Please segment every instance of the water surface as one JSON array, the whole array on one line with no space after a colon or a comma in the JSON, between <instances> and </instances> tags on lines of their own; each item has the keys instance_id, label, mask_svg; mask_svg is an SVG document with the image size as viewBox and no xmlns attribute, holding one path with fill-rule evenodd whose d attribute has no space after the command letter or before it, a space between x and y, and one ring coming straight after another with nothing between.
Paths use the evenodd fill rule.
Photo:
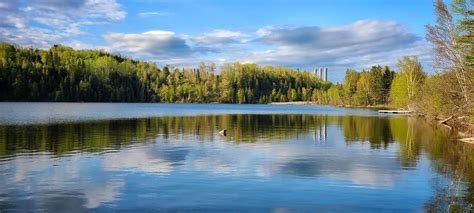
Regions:
<instances>
[{"instance_id":1,"label":"water surface","mask_svg":"<svg viewBox=\"0 0 474 213\"><path fill-rule=\"evenodd\" d=\"M373 110L367 110L312 106L141 104L60 104L2 103L0 110L0 211L45 211L52 212L191 210L218 211L277 211L286 210L307 211L324 210L334 212L376 212L473 210L474 194L474 146L453 141L447 133L420 119L402 116L379 116ZM217 132L225 127L229 132L225 138Z\"/></svg>"},{"instance_id":2,"label":"water surface","mask_svg":"<svg viewBox=\"0 0 474 213\"><path fill-rule=\"evenodd\" d=\"M97 120L139 118L144 118L168 116L216 115L231 114L315 114L338 115L362 115L373 116L378 115L376 111L368 109L361 109L339 108L324 106L296 105L273 105L251 104L242 105L232 104L174 104L140 103L40 103L32 103L24 102L16 103L0 102L0 124L45 124Z\"/></svg>"}]
</instances>

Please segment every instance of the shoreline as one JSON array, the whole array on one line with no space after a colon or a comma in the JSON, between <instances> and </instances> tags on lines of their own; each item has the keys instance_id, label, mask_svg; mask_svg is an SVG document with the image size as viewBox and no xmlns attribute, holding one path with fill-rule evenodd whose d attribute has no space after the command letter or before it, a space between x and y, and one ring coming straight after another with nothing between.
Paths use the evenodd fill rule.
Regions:
<instances>
[{"instance_id":1,"label":"shoreline","mask_svg":"<svg viewBox=\"0 0 474 213\"><path fill-rule=\"evenodd\" d=\"M348 105L341 105L323 104L319 104L309 101L297 101L293 102L272 102L267 104L274 105L310 105L329 106L337 107L352 108L358 108L377 109L386 109L395 110L399 108L387 105L376 105L368 106Z\"/></svg>"},{"instance_id":2,"label":"shoreline","mask_svg":"<svg viewBox=\"0 0 474 213\"><path fill-rule=\"evenodd\" d=\"M455 131L458 136L457 140L466 143L474 144L474 134L471 132L474 132L474 123L466 123L466 121L462 121L457 119L452 119L448 124L447 120L443 122L442 120L440 123L440 119L431 119L422 114L416 113L418 112L414 112L409 116L420 116L425 119L433 121L435 125L442 126L449 129L449 131ZM399 108L387 105L364 106L342 105L321 104L317 104L313 102L307 101L297 101L293 102L273 102L268 104L273 105L315 105L328 106L348 108L356 108L375 109L398 110Z\"/></svg>"},{"instance_id":3,"label":"shoreline","mask_svg":"<svg viewBox=\"0 0 474 213\"><path fill-rule=\"evenodd\" d=\"M452 117L447 119L435 118L430 118L425 115L418 113L414 112L413 114L404 114L410 116L422 117L427 120L432 121L434 125L441 126L451 131L455 131L458 136L457 140L464 142L474 144L474 123L465 120L465 118L457 117ZM302 106L306 105L311 106L327 106L332 107L364 109L379 110L399 110L400 108L395 107L387 105L360 106L348 105L339 105L323 104L319 104L309 101L296 101L292 102L275 102L264 104L255 104L258 105L270 105L281 106L285 105L296 106ZM0 103L69 103L73 104L76 103L81 104L94 103L92 104L100 103L123 104L131 103L156 104L226 104L224 103L218 103L214 102L210 103L176 103L154 102L44 102L40 101L30 102L3 101L2 101ZM255 105L253 104L236 104L239 105Z\"/></svg>"},{"instance_id":4,"label":"shoreline","mask_svg":"<svg viewBox=\"0 0 474 213\"><path fill-rule=\"evenodd\" d=\"M272 102L267 104L272 105L319 105L317 104L312 103L314 102L304 101L296 101L294 102Z\"/></svg>"}]
</instances>

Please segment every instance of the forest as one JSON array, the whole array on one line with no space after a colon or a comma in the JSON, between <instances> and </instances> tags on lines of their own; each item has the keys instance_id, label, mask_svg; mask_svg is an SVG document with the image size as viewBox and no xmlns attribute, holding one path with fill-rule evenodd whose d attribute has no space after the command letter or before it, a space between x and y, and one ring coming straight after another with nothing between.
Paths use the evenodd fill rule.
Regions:
<instances>
[{"instance_id":1,"label":"forest","mask_svg":"<svg viewBox=\"0 0 474 213\"><path fill-rule=\"evenodd\" d=\"M98 50L77 50L61 45L55 45L48 50L18 47L8 43L0 43L0 101L46 101L69 102L154 102L177 103L263 103L295 101L307 101L319 104L362 106L383 105L414 110L430 116L441 117L451 115L473 117L474 65L473 32L474 26L472 4L465 1L453 1L449 7L439 0L435 4L435 12L437 19L433 26L427 26L427 40L433 43L436 74L427 75L416 56L405 56L397 62L397 72L386 66L374 66L367 70L347 69L343 82L338 84L320 80L312 72L300 71L285 67L265 66L238 63L224 64L217 73L214 63L201 63L198 68L191 69L177 68L170 65L159 68L155 63L136 60Z\"/></svg>"},{"instance_id":2,"label":"forest","mask_svg":"<svg viewBox=\"0 0 474 213\"><path fill-rule=\"evenodd\" d=\"M95 50L74 50L68 47L56 45L48 50L25 48L19 48L6 43L0 43L0 79L1 85L0 100L7 101L114 102L130 102L205 103L215 102L224 103L263 103L297 101L309 101L321 104L356 105L373 105L389 103L390 87L396 73L387 67L373 66L370 70L360 72L350 69L348 70L343 84L333 84L327 81L322 81L309 71L298 71L290 68L267 66L262 67L255 64L244 64L236 63L223 65L217 75L213 63L201 63L199 69L174 68L170 66L166 66L160 69L154 63L139 61Z\"/></svg>"},{"instance_id":3,"label":"forest","mask_svg":"<svg viewBox=\"0 0 474 213\"><path fill-rule=\"evenodd\" d=\"M332 85L328 82L322 82L312 74L308 72L299 72L290 68L278 67L261 67L255 64L244 64L236 63L223 66L219 74L215 74L215 67L211 64L202 63L199 69L182 69L166 66L160 69L154 63L139 61L95 50L74 50L68 47L57 45L48 50L44 50L25 48L18 48L6 43L0 43L0 100L7 101L56 101L89 102L130 102L203 103L215 102L224 103L266 103L278 101L323 100L326 92Z\"/></svg>"}]
</instances>

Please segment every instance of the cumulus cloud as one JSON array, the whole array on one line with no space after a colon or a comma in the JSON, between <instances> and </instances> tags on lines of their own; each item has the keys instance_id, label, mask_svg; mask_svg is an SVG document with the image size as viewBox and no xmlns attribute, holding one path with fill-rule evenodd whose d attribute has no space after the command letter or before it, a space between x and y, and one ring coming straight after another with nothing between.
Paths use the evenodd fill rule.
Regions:
<instances>
[{"instance_id":1,"label":"cumulus cloud","mask_svg":"<svg viewBox=\"0 0 474 213\"><path fill-rule=\"evenodd\" d=\"M61 35L57 34L53 31L47 29L37 28L16 28L13 30L0 27L0 41L4 41L17 44L21 46L27 46L43 48L48 48L53 44L59 41L62 37Z\"/></svg>"},{"instance_id":2,"label":"cumulus cloud","mask_svg":"<svg viewBox=\"0 0 474 213\"><path fill-rule=\"evenodd\" d=\"M217 45L235 43L240 43L239 39L244 36L244 34L238 31L233 31L218 29L205 34L193 37L191 37L191 40L195 42L200 44L213 45Z\"/></svg>"},{"instance_id":3,"label":"cumulus cloud","mask_svg":"<svg viewBox=\"0 0 474 213\"><path fill-rule=\"evenodd\" d=\"M349 25L335 27L321 28L316 26L308 27L268 27L260 29L256 32L261 36L259 39L262 43L275 44L284 47L295 47L307 49L332 49L344 47L353 47L351 46L363 47L369 45L384 49L386 45L410 43L418 39L417 37L409 33L399 24L395 22L390 22L366 20L362 20Z\"/></svg>"},{"instance_id":4,"label":"cumulus cloud","mask_svg":"<svg viewBox=\"0 0 474 213\"><path fill-rule=\"evenodd\" d=\"M187 44L185 39L173 32L165 31L149 31L139 34L110 33L105 34L103 37L109 45L110 50L137 54L150 57L163 58L167 58L186 57L192 53L191 47Z\"/></svg>"},{"instance_id":5,"label":"cumulus cloud","mask_svg":"<svg viewBox=\"0 0 474 213\"><path fill-rule=\"evenodd\" d=\"M69 19L78 17L83 18L95 18L116 21L124 19L126 15L126 12L122 10L122 6L114 0L70 0L66 1L60 0L35 0L30 3L27 8L28 11L35 11L39 13L39 15L44 15L48 14L55 15L57 19L65 17Z\"/></svg>"},{"instance_id":6,"label":"cumulus cloud","mask_svg":"<svg viewBox=\"0 0 474 213\"><path fill-rule=\"evenodd\" d=\"M121 5L114 0L72 0L68 1L58 0L35 0L27 1L5 0L0 3L0 41L5 41L18 44L24 46L30 46L42 48L46 48L55 43L65 43L69 37L84 34L81 28L88 25L102 24L114 21L119 21L124 19L126 14Z\"/></svg>"},{"instance_id":7,"label":"cumulus cloud","mask_svg":"<svg viewBox=\"0 0 474 213\"><path fill-rule=\"evenodd\" d=\"M221 63L237 61L267 65L278 65L303 68L310 68L318 66L329 67L329 71L341 71L340 76L346 68L365 69L377 64L393 66L399 58L405 55L418 55L422 62L427 63L430 59L429 55L430 49L425 40L409 31L402 25L392 21L362 20L346 25L330 27L308 26L269 26L261 28L253 32L234 31L219 29L198 35L180 35L167 31L152 31L136 34L108 33L104 37L113 51L128 52L153 58L164 64L173 64L179 66L185 66L203 59L211 55L211 59Z\"/></svg>"},{"instance_id":8,"label":"cumulus cloud","mask_svg":"<svg viewBox=\"0 0 474 213\"><path fill-rule=\"evenodd\" d=\"M84 36L96 39L98 35L91 35L82 30L88 26L123 20L126 14L121 5L114 0L43 0L21 1L8 0L0 2L0 40L27 46L46 48L55 43L69 44L77 48L100 48L138 58L155 61L161 65L170 64L177 66L194 66L200 61L214 61L219 64L238 61L268 65L279 65L307 69L321 66L328 67L330 72L340 71L341 77L346 68L366 69L373 65L394 65L398 59L405 55L417 55L425 65L430 61L430 47L424 39L410 32L402 24L392 21L362 20L349 24L329 27L313 26L267 26L259 29L242 31L225 29L218 29L193 35L181 34L170 31L154 30L133 33L109 32L101 35L105 43L93 46L84 42ZM146 11L137 14L141 17L160 16L166 14L155 11Z\"/></svg>"},{"instance_id":9,"label":"cumulus cloud","mask_svg":"<svg viewBox=\"0 0 474 213\"><path fill-rule=\"evenodd\" d=\"M74 0L70 1L54 0L36 0L27 6L24 10L29 16L30 14L32 20L45 25L57 28L64 31L64 33L74 35L82 33L79 28L86 25L92 25L112 21L119 21L125 18L126 12L122 10L121 5L114 0Z\"/></svg>"},{"instance_id":10,"label":"cumulus cloud","mask_svg":"<svg viewBox=\"0 0 474 213\"><path fill-rule=\"evenodd\" d=\"M107 33L102 36L107 43L109 51L126 53L153 59L158 60L168 60L164 63L182 65L190 60L194 63L201 57L207 54L220 53L231 48L235 44L239 44L241 39L244 35L240 32L236 31L220 30L215 30L208 33L195 36L178 34L168 31L149 31L141 33Z\"/></svg>"},{"instance_id":11,"label":"cumulus cloud","mask_svg":"<svg viewBox=\"0 0 474 213\"><path fill-rule=\"evenodd\" d=\"M226 56L229 58L233 58L237 57L239 53L246 50L245 46L246 46L245 42L247 37L250 36L238 31L234 31L219 29L217 29L210 32L195 36L187 36L188 40L193 44L196 51L197 52L206 54L211 53L217 54L222 57L222 56ZM216 57L215 61L218 62L219 61Z\"/></svg>"},{"instance_id":12,"label":"cumulus cloud","mask_svg":"<svg viewBox=\"0 0 474 213\"><path fill-rule=\"evenodd\" d=\"M252 61L265 64L277 64L296 67L327 66L335 68L344 69L349 67L360 68L369 65L375 65L381 62L392 66L402 55L422 54L422 56L427 55L428 50L423 39L409 32L399 23L386 21L362 20L348 25L324 28L315 26L306 27L268 27L262 28L257 31L258 38L254 41L270 46L268 50L256 52L249 57Z\"/></svg>"}]
</instances>

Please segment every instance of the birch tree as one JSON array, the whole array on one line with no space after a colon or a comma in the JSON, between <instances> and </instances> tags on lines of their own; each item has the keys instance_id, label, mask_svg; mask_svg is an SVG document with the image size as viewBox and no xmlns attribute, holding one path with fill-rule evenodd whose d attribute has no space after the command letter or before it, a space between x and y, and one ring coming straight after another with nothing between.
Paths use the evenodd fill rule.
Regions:
<instances>
[{"instance_id":1,"label":"birch tree","mask_svg":"<svg viewBox=\"0 0 474 213\"><path fill-rule=\"evenodd\" d=\"M420 88L424 81L426 77L426 75L423 71L422 65L421 65L416 56L412 57L405 56L400 60L398 61L397 65L399 72L392 82L391 98L393 103L400 106L408 106L413 99L420 90Z\"/></svg>"},{"instance_id":2,"label":"birch tree","mask_svg":"<svg viewBox=\"0 0 474 213\"><path fill-rule=\"evenodd\" d=\"M472 17L474 13L472 9L474 0L467 1L463 0L453 0L452 9L459 17L455 20L442 0L436 0L435 5L436 24L432 26L427 26L427 40L433 44L435 52L434 65L439 73L453 72L456 79L456 85L451 86L457 87L462 98L462 104L466 109L470 109L473 86L472 81L472 67L469 62L473 59L468 57L472 54L472 48L473 42L472 38L473 22Z\"/></svg>"}]
</instances>

